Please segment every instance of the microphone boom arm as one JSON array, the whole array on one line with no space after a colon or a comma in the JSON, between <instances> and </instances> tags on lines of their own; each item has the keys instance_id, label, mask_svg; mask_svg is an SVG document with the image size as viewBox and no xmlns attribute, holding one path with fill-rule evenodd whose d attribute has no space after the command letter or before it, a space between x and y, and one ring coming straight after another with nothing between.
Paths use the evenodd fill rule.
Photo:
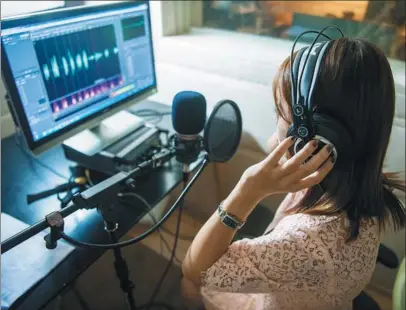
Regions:
<instances>
[{"instance_id":1,"label":"microphone boom arm","mask_svg":"<svg viewBox=\"0 0 406 310\"><path fill-rule=\"evenodd\" d=\"M5 253L11 249L25 241L49 227L51 227L47 219L56 213L59 213L62 217L66 217L73 213L79 209L77 205L72 204L57 212L53 212L46 216L46 219L38 222L32 226L27 228L13 236L1 243L1 254Z\"/></svg>"},{"instance_id":2,"label":"microphone boom arm","mask_svg":"<svg viewBox=\"0 0 406 310\"><path fill-rule=\"evenodd\" d=\"M114 197L126 186L132 184L133 178L142 175L145 169L157 167L172 158L175 154L175 150L168 150L167 152L163 152L156 155L150 160L143 163L128 174L121 172L113 176L85 191L77 194L73 198L73 203L59 211L53 212L47 215L45 219L24 230L1 243L1 254L5 253L19 244L25 241L49 227L51 228L51 232L45 238L47 248L52 249L56 247L57 240L61 238L70 243L76 246L92 248L114 249L124 247L139 242L157 230L167 219L173 212L192 186L208 163L209 161L206 153L199 169L181 194L170 209L159 222L141 235L133 239L113 244L92 244L76 240L68 236L63 233L63 218L68 216L78 210L83 208L90 209L102 203L105 203L107 197Z\"/></svg>"},{"instance_id":3,"label":"microphone boom arm","mask_svg":"<svg viewBox=\"0 0 406 310\"><path fill-rule=\"evenodd\" d=\"M133 178L143 175L146 170L162 166L166 162L172 158L175 154L174 150L169 149L155 155L149 160L142 163L136 168L128 173L121 172L101 182L81 193L75 194L72 199L73 203L62 209L46 215L45 219L9 238L1 243L1 254L5 253L16 246L25 241L49 227L51 228L51 233L45 237L46 244L47 248L52 249L56 247L56 242L63 234L63 218L66 217L80 209L91 209L101 205L112 199L124 188L131 185L134 181Z\"/></svg>"},{"instance_id":4,"label":"microphone boom arm","mask_svg":"<svg viewBox=\"0 0 406 310\"><path fill-rule=\"evenodd\" d=\"M208 156L206 154L199 169L188 184L175 202L169 210L155 225L145 232L139 236L132 239L114 244L109 245L105 244L98 244L86 243L81 241L75 240L61 232L61 238L70 243L76 246L80 246L89 248L106 249L113 249L120 248L134 244L144 239L157 230L168 218L174 211L178 205L184 198L187 193L193 185L204 169L209 162Z\"/></svg>"}]
</instances>

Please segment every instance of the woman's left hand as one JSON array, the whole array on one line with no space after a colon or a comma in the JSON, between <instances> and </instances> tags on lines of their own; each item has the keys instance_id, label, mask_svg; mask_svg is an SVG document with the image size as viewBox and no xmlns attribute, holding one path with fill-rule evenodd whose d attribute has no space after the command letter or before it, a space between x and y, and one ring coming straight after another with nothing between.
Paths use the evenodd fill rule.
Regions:
<instances>
[{"instance_id":1,"label":"woman's left hand","mask_svg":"<svg viewBox=\"0 0 406 310\"><path fill-rule=\"evenodd\" d=\"M281 164L279 161L293 144L294 140L290 138L286 138L262 161L248 168L244 173L238 185L239 189L244 192L244 195L249 195L253 201L259 202L266 197L273 194L293 192L308 188L320 183L332 169L334 165L333 160L329 158L332 150L330 145L326 145L315 155L310 160L309 158L317 148L317 141L313 140L308 143L296 154Z\"/></svg>"}]
</instances>

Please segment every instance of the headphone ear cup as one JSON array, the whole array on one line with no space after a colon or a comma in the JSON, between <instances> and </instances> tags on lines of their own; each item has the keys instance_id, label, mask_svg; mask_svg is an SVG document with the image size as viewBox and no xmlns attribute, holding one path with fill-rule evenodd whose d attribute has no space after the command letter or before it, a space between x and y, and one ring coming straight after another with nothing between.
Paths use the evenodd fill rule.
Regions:
<instances>
[{"instance_id":1,"label":"headphone ear cup","mask_svg":"<svg viewBox=\"0 0 406 310\"><path fill-rule=\"evenodd\" d=\"M352 137L348 129L337 120L326 115L320 114L313 114L313 120L314 134L326 140L332 144L335 148L337 155L336 162L341 161L346 158L349 159L352 142Z\"/></svg>"},{"instance_id":2,"label":"headphone ear cup","mask_svg":"<svg viewBox=\"0 0 406 310\"><path fill-rule=\"evenodd\" d=\"M305 143L300 139L296 139L293 145L289 148L289 152L291 156L293 156L302 149L305 145ZM288 128L287 132L286 137L295 136L296 136L294 132L294 126L293 124Z\"/></svg>"}]
</instances>

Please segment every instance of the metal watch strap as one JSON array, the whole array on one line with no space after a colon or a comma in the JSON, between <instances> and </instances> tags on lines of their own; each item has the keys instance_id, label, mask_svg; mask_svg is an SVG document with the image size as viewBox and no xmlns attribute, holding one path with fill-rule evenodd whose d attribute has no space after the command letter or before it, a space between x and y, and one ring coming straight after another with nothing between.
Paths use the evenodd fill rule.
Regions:
<instances>
[{"instance_id":1,"label":"metal watch strap","mask_svg":"<svg viewBox=\"0 0 406 310\"><path fill-rule=\"evenodd\" d=\"M239 229L241 229L245 223L245 222L242 221L235 216L226 212L223 208L223 202L221 202L218 207L218 212L220 219L221 222L226 226L234 230Z\"/></svg>"}]
</instances>

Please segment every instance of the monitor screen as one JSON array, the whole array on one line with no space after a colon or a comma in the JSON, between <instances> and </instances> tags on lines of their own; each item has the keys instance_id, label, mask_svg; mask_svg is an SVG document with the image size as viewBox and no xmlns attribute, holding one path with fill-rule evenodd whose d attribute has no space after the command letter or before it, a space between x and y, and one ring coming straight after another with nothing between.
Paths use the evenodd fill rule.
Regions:
<instances>
[{"instance_id":1,"label":"monitor screen","mask_svg":"<svg viewBox=\"0 0 406 310\"><path fill-rule=\"evenodd\" d=\"M42 14L2 21L2 70L5 83L11 98L15 121L22 129L30 149L33 150L65 133L65 139L77 132L78 126L83 130L87 122L110 111L122 103L156 90L156 81L149 7L148 2L127 2L101 6L59 10Z\"/></svg>"}]
</instances>

